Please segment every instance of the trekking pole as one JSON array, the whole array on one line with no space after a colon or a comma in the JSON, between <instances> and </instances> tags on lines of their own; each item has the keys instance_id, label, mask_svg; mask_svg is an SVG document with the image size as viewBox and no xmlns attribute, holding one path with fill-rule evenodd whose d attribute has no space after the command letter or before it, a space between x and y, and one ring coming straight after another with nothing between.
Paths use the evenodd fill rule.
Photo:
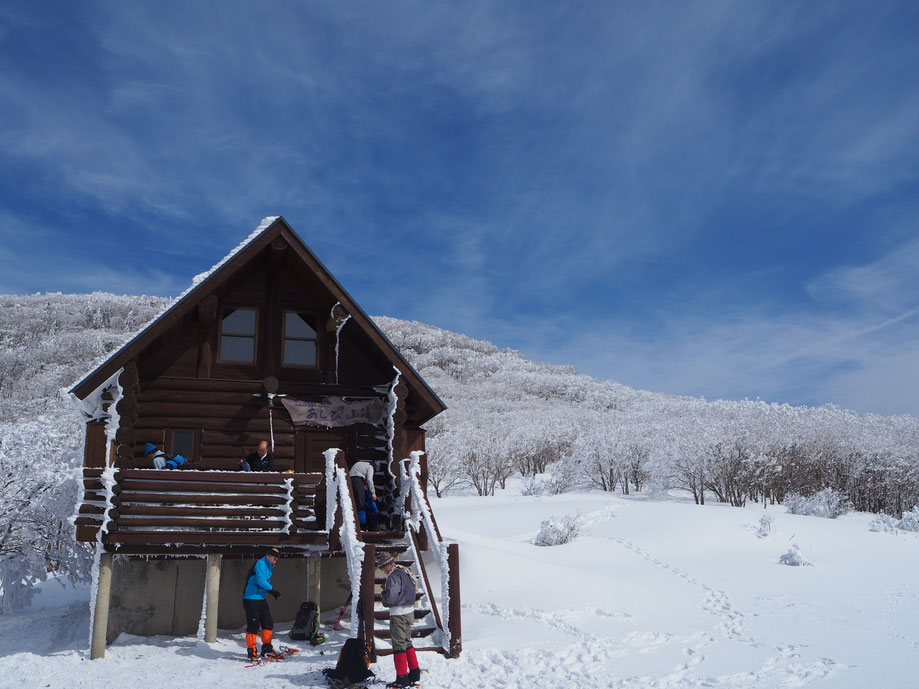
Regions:
<instances>
[{"instance_id":1,"label":"trekking pole","mask_svg":"<svg viewBox=\"0 0 919 689\"><path fill-rule=\"evenodd\" d=\"M346 610L352 599L353 593L348 596L348 597L345 603L342 607L339 613L337 620L333 626L333 630L338 630L340 624Z\"/></svg>"}]
</instances>

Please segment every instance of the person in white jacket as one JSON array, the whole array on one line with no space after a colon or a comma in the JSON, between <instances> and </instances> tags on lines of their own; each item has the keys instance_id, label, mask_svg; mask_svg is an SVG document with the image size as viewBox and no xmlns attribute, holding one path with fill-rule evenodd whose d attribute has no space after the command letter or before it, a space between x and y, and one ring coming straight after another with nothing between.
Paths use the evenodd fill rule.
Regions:
<instances>
[{"instance_id":1,"label":"person in white jacket","mask_svg":"<svg viewBox=\"0 0 919 689\"><path fill-rule=\"evenodd\" d=\"M366 527L368 521L367 515L365 490L370 496L373 501L377 500L373 479L375 471L373 465L369 462L361 460L355 463L351 468L349 473L355 500L355 508L358 514L358 519L362 528Z\"/></svg>"}]
</instances>

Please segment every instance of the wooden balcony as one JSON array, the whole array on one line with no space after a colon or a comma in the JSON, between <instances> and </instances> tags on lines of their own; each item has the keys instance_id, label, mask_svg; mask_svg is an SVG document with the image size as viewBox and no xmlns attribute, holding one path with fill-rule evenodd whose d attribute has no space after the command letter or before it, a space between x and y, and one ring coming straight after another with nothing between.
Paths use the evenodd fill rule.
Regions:
<instances>
[{"instance_id":1,"label":"wooden balcony","mask_svg":"<svg viewBox=\"0 0 919 689\"><path fill-rule=\"evenodd\" d=\"M103 525L101 544L110 552L137 554L249 553L267 546L316 549L328 548L329 542L325 521L325 477L318 473L231 472L221 471L165 471L145 469L116 470L107 482L101 468L83 468L84 493L75 522L78 541L95 542Z\"/></svg>"}]
</instances>

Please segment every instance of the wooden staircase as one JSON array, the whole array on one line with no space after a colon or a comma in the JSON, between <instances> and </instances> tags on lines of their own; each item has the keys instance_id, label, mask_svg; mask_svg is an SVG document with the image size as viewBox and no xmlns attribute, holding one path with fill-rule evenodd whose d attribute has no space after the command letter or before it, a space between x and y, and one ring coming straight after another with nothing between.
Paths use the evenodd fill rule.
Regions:
<instances>
[{"instance_id":1,"label":"wooden staircase","mask_svg":"<svg viewBox=\"0 0 919 689\"><path fill-rule=\"evenodd\" d=\"M419 640L415 647L419 651L437 651L449 657L458 657L462 647L458 544L446 544L441 537L422 486L419 459L422 452L411 452L411 458L399 462L399 476L394 478L394 518L402 524L404 530L383 532L362 532L352 509L345 510L339 503L335 516L335 525L330 533L330 543L338 543L349 558L348 567L352 577L352 591L359 601L360 619L351 634L363 638L374 657L392 654L389 625L389 611L382 605L381 592L385 580L375 568L377 550L395 555L397 563L410 569L416 578L416 606L412 637ZM336 483L340 486L338 503L354 500L342 466L334 467L331 455L327 471L327 484ZM421 554L428 550L440 570L441 586L439 599L444 607L442 616ZM354 524L349 526L343 518L344 512L350 512ZM357 566L355 541L359 542L361 565ZM345 548L345 536L353 542Z\"/></svg>"},{"instance_id":2,"label":"wooden staircase","mask_svg":"<svg viewBox=\"0 0 919 689\"><path fill-rule=\"evenodd\" d=\"M387 552L394 556L397 564L409 569L416 579L417 587L412 638L425 641L413 642L417 651L432 651L443 652L443 646L435 643L437 634L440 628L440 620L423 561L405 533L391 532L364 532L365 543L373 544L374 556L380 552ZM389 624L389 610L383 605L381 593L386 579L377 572L374 581L373 633L374 655L388 655L392 653Z\"/></svg>"}]
</instances>

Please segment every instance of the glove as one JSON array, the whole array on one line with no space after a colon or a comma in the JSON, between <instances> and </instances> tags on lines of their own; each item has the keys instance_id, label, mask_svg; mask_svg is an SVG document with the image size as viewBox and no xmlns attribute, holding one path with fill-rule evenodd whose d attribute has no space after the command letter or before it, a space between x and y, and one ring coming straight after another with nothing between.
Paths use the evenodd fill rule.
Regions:
<instances>
[{"instance_id":1,"label":"glove","mask_svg":"<svg viewBox=\"0 0 919 689\"><path fill-rule=\"evenodd\" d=\"M273 596L276 600L281 597L281 593L278 589L273 589L268 592L268 593Z\"/></svg>"}]
</instances>

